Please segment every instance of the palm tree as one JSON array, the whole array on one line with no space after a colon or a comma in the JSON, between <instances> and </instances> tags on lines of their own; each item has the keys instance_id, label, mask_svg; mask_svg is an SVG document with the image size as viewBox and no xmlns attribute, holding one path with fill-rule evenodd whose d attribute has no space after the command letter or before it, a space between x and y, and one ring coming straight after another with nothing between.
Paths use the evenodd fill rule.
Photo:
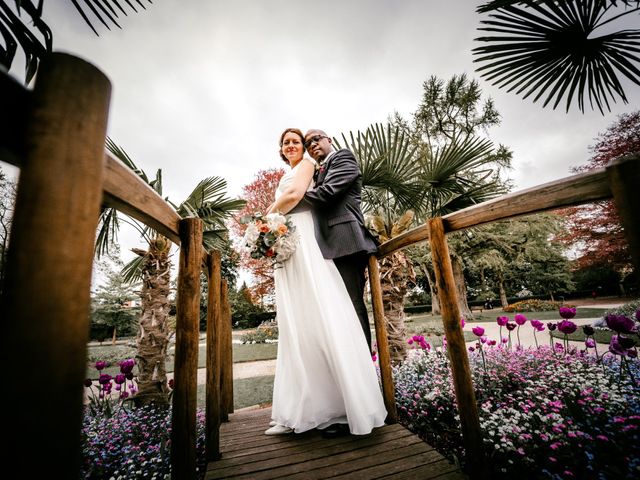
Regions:
<instances>
[{"instance_id":1,"label":"palm tree","mask_svg":"<svg viewBox=\"0 0 640 480\"><path fill-rule=\"evenodd\" d=\"M579 109L584 112L586 94L592 109L596 106L604 115L604 106L610 111L610 102L620 98L624 103L628 102L619 77L623 77L640 86L640 30L627 29L596 35L598 30L624 16L640 11L638 0L495 0L480 6L477 12L489 14L489 19L480 22L487 26L479 29L494 34L474 39L487 44L473 49L477 61L484 64L476 70L483 76L498 86L528 97L535 94L534 102L546 95L543 107L553 101L554 110L565 98L567 112L576 95ZM616 10L618 4L628 9L620 14ZM636 8L627 8L635 3Z\"/></svg>"},{"instance_id":2,"label":"palm tree","mask_svg":"<svg viewBox=\"0 0 640 480\"><path fill-rule=\"evenodd\" d=\"M15 58L19 45L25 57L26 83L29 83L35 74L42 58L45 54L51 52L53 47L53 33L43 18L44 0L38 0L37 5L31 0L15 0L15 7L11 8L5 1L0 2L0 34L3 38L5 47L0 46L0 63L9 71ZM146 9L143 0L68 0L69 5L73 6L88 26L98 35L97 31L92 22L97 20L109 30L111 25L121 28L118 23L119 13L126 16L128 11L138 12L137 6L142 9ZM152 0L146 0L150 5Z\"/></svg>"},{"instance_id":3,"label":"palm tree","mask_svg":"<svg viewBox=\"0 0 640 480\"><path fill-rule=\"evenodd\" d=\"M135 398L138 405L151 403L164 404L168 403L168 391L165 364L169 339L169 330L167 322L170 306L169 299L171 262L170 257L171 243L166 237L132 219L125 220L136 229L148 244L146 249L132 249L138 256L123 268L125 281L133 282L141 281L141 313L137 338L138 392ZM172 204L181 217L196 217L203 220L203 247L208 250L215 248L223 248L227 241L224 223L231 213L243 207L244 201L225 197L226 181L219 177L210 177L200 181L188 197L177 206ZM118 211L109 208L102 210L96 244L96 256L107 252L110 244L115 241L119 223ZM144 172L138 168L124 150L107 138L107 148L158 193L162 196L162 171L158 170L154 180L150 180Z\"/></svg>"},{"instance_id":4,"label":"palm tree","mask_svg":"<svg viewBox=\"0 0 640 480\"><path fill-rule=\"evenodd\" d=\"M350 133L349 139L342 134L343 143L353 151L361 166L363 186L362 201L369 228L383 241L400 234L418 222L423 222L428 218L454 211L485 200L501 192L503 188L486 164L491 161L492 142L465 135L461 141L456 138L450 143L441 148L416 143L401 127L388 124L386 128L381 125L372 125L364 132ZM406 349L403 302L409 284L413 281L414 275L412 264L404 250L386 258L380 265L380 274L383 293L384 312L390 334L390 348L394 362L402 361ZM466 295L463 302L466 307Z\"/></svg>"}]
</instances>

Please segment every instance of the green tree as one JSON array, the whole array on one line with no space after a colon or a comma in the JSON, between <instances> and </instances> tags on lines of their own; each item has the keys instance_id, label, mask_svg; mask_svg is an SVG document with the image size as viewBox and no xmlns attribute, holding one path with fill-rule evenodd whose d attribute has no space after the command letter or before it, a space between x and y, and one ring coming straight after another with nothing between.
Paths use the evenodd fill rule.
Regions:
<instances>
[{"instance_id":1,"label":"green tree","mask_svg":"<svg viewBox=\"0 0 640 480\"><path fill-rule=\"evenodd\" d=\"M131 304L139 297L135 291L136 286L126 281L122 272L124 265L119 255L119 248L110 253L106 259L102 259L97 266L97 270L104 279L104 283L99 285L92 296L91 320L92 326L97 325L105 326L112 333L112 343L115 343L117 335L128 335L134 333L140 310Z\"/></svg>"},{"instance_id":2,"label":"green tree","mask_svg":"<svg viewBox=\"0 0 640 480\"><path fill-rule=\"evenodd\" d=\"M352 150L359 160L362 172L363 191L362 195L363 209L369 220L370 229L376 232L381 240L394 237L419 222L481 202L506 191L507 186L500 176L501 169L509 167L511 154L503 145L495 149L490 141L476 136L476 131L494 125L499 118L490 102L486 103L479 114L480 92L477 83L461 75L453 77L447 84L433 76L424 83L424 96L411 124L397 114L386 127L374 124L364 132L342 136L342 143ZM405 349L405 337L403 300L414 277L412 263L403 250L388 257L380 265L385 315L390 331L390 345L394 361L402 361ZM453 262L458 286L464 290L464 278L461 263ZM461 313L471 318L464 291L459 296ZM430 280L432 298L436 297L435 284Z\"/></svg>"},{"instance_id":3,"label":"green tree","mask_svg":"<svg viewBox=\"0 0 640 480\"><path fill-rule=\"evenodd\" d=\"M162 235L130 218L127 223L135 227L147 244L146 249L131 249L139 256L123 268L124 279L131 282L141 281L141 312L137 340L138 385L140 390L136 396L137 404L155 403L168 404L168 392L165 364L167 354L169 331L167 321L170 309L171 241ZM188 197L178 205L172 204L181 218L196 217L203 220L203 247L207 250L214 248L224 249L228 241L225 220L235 211L243 207L244 201L226 197L226 181L219 177L210 177L200 181ZM119 215L115 209L105 209L101 214L96 247L97 256L106 253L115 240L119 226ZM158 170L154 179L150 180L146 173L137 167L124 150L107 138L107 148L161 196L163 191L162 171Z\"/></svg>"},{"instance_id":4,"label":"green tree","mask_svg":"<svg viewBox=\"0 0 640 480\"><path fill-rule=\"evenodd\" d=\"M480 280L479 290L497 292L503 307L508 305L507 297L524 288L536 294L549 294L553 299L553 292L568 292L574 289L568 259L563 255L564 248L555 238L562 229L562 220L553 214L540 214L521 219L513 219L471 229L452 236L451 243L455 245L455 249L464 260L469 269L476 271Z\"/></svg>"}]
</instances>

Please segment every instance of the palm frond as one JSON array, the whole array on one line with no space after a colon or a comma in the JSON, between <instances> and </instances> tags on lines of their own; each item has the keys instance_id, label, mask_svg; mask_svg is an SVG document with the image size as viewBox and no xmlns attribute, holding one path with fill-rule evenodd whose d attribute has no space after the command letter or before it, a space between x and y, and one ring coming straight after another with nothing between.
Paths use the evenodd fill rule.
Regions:
<instances>
[{"instance_id":1,"label":"palm frond","mask_svg":"<svg viewBox=\"0 0 640 480\"><path fill-rule=\"evenodd\" d=\"M137 256L124 266L121 272L123 277L123 281L126 283L132 284L140 282L143 280L142 272L142 268L144 260L144 257L141 256Z\"/></svg>"},{"instance_id":2,"label":"palm frond","mask_svg":"<svg viewBox=\"0 0 640 480\"><path fill-rule=\"evenodd\" d=\"M486 79L499 87L527 98L533 95L534 103L544 97L543 107L553 102L553 110L564 100L568 111L576 95L579 110L584 111L586 97L592 109L596 107L603 115L605 108L610 111L610 103L620 99L626 104L628 101L619 77L625 77L640 86L640 30L624 30L600 36L594 36L595 30L614 19L640 10L638 1L620 1L628 7L634 2L637 6L613 18L604 19L611 7L617 5L616 1L592 0L569 0L561 2L555 0L517 1L494 1L480 7L480 11L491 11L488 19L480 22L486 26L478 29L496 34L474 39L487 44L473 49L474 61L484 64L476 69Z\"/></svg>"},{"instance_id":3,"label":"palm frond","mask_svg":"<svg viewBox=\"0 0 640 480\"><path fill-rule=\"evenodd\" d=\"M105 254L109 254L109 249L117 240L117 236L119 229L119 220L116 209L112 208L106 208L101 212L98 225L98 234L96 239L94 253L98 259Z\"/></svg>"},{"instance_id":4,"label":"palm frond","mask_svg":"<svg viewBox=\"0 0 640 480\"><path fill-rule=\"evenodd\" d=\"M114 156L120 160L143 180L146 184L152 185L148 178L145 172L138 167L129 156L124 149L119 146L108 136L106 139L106 147Z\"/></svg>"},{"instance_id":5,"label":"palm frond","mask_svg":"<svg viewBox=\"0 0 640 480\"><path fill-rule=\"evenodd\" d=\"M90 18L91 15L109 30L111 25L121 28L116 19L119 18L118 13L114 7L116 7L123 14L127 17L127 12L120 4L118 0L70 0L78 12L85 22L92 30L97 35L99 35ZM124 0L133 12L138 12L135 6L128 0ZM141 8L147 10L141 0L136 0L136 2ZM147 0L148 4L153 4L152 0Z\"/></svg>"}]
</instances>

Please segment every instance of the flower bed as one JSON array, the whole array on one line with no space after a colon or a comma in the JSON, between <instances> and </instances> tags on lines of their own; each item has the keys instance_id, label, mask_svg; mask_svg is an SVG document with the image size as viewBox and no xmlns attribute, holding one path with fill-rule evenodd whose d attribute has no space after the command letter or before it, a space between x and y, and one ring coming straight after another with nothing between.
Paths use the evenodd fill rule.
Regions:
<instances>
[{"instance_id":1,"label":"flower bed","mask_svg":"<svg viewBox=\"0 0 640 480\"><path fill-rule=\"evenodd\" d=\"M469 353L484 441L493 478L510 477L515 473L526 478L592 478L605 479L638 478L640 471L640 401L639 390L640 366L638 361L626 356L610 354L602 358L579 351L568 352L559 344L527 349L516 348L508 349L505 343L483 340ZM464 454L459 422L448 357L445 351L422 347L412 351L404 364L394 370L398 411L401 422L447 456L464 464Z\"/></svg>"},{"instance_id":2,"label":"flower bed","mask_svg":"<svg viewBox=\"0 0 640 480\"><path fill-rule=\"evenodd\" d=\"M544 311L551 311L558 310L563 304L564 302L534 299L529 299L510 304L506 307L502 308L504 312L521 312Z\"/></svg>"}]
</instances>

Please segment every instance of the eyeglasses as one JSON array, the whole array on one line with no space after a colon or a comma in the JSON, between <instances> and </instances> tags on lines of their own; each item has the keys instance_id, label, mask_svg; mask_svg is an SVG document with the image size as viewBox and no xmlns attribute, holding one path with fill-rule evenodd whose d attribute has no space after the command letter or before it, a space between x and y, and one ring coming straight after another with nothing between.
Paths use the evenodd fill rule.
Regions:
<instances>
[{"instance_id":1,"label":"eyeglasses","mask_svg":"<svg viewBox=\"0 0 640 480\"><path fill-rule=\"evenodd\" d=\"M323 138L330 138L324 135L315 135L305 141L304 144L305 148L309 148L310 147L312 143L317 143Z\"/></svg>"}]
</instances>

